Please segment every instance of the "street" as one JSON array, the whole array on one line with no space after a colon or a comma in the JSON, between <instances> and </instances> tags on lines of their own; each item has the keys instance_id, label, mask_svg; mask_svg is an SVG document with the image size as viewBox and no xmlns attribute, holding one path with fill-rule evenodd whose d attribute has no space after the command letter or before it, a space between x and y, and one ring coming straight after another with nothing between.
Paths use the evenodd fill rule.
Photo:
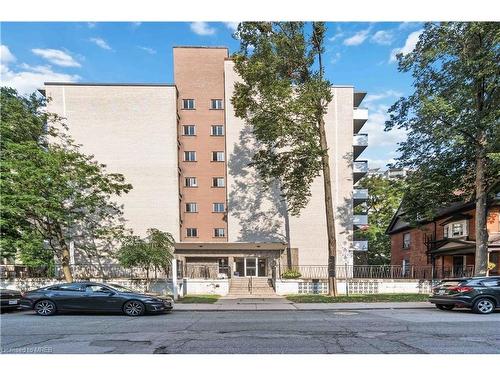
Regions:
<instances>
[{"instance_id":1,"label":"street","mask_svg":"<svg viewBox=\"0 0 500 375\"><path fill-rule=\"evenodd\" d=\"M1 348L3 353L156 353L160 354L247 353L318 353L500 353L500 310L486 316L474 314L467 310L445 312L432 309L405 309L305 311L174 311L168 314L146 316L135 318L120 315L64 314L48 317L40 317L29 311L1 314Z\"/></svg>"}]
</instances>

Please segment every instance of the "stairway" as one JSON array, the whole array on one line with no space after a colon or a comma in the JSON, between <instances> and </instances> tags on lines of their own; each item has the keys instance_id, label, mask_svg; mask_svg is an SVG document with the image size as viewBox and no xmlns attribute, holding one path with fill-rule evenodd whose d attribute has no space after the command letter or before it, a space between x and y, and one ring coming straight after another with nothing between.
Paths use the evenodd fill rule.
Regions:
<instances>
[{"instance_id":1,"label":"stairway","mask_svg":"<svg viewBox=\"0 0 500 375\"><path fill-rule=\"evenodd\" d=\"M257 297L276 296L275 292L271 284L271 280L267 278L261 277L233 277L230 281L229 292L228 297L233 297L248 298Z\"/></svg>"}]
</instances>

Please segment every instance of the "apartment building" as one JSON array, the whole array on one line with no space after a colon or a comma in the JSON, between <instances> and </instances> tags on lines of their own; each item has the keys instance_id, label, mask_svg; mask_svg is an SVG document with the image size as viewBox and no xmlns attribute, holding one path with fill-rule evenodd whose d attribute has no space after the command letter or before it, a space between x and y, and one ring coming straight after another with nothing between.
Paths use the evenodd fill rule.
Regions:
<instances>
[{"instance_id":1,"label":"apartment building","mask_svg":"<svg viewBox=\"0 0 500 375\"><path fill-rule=\"evenodd\" d=\"M248 276L269 278L276 275L276 267L287 264L287 256L293 265L326 267L328 260L326 225L322 176L317 177L312 186L312 198L299 217L290 216L277 186L270 188L264 186L255 170L248 165L255 150L255 144L250 127L234 115L231 99L235 82L239 79L227 49L223 47L175 47L173 51L174 67L174 81L173 85L74 83L46 82L44 92L51 99L47 109L64 117L71 133L86 153L92 154L111 171L122 173L135 188L120 200L128 226L138 235L144 235L147 228L154 227L172 233L176 241L175 256L183 277L225 279ZM337 264L352 264L353 251L367 251L367 243L353 239L354 227L367 225L367 215L353 215L353 207L367 199L368 191L356 188L356 184L368 171L367 162L358 158L368 144L367 135L360 132L368 116L367 110L360 107L366 93L356 92L352 86L334 86L326 118L338 245Z\"/></svg>"}]
</instances>

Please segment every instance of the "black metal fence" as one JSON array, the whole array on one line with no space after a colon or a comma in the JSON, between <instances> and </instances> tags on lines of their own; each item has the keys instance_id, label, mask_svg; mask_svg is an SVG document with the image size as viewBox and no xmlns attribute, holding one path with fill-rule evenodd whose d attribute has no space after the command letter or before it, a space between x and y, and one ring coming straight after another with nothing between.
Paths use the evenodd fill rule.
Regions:
<instances>
[{"instance_id":1,"label":"black metal fence","mask_svg":"<svg viewBox=\"0 0 500 375\"><path fill-rule=\"evenodd\" d=\"M147 279L166 278L171 277L171 267L163 269L153 268L148 269L136 267L132 268L127 268L117 264L107 264L103 265L93 264L76 264L70 266L71 272L74 279L88 279L92 278L113 279L119 278L136 279ZM57 264L50 267L33 267L15 264L8 264L6 265L0 265L0 279L14 279L37 278L45 278L64 279L63 267Z\"/></svg>"},{"instance_id":2,"label":"black metal fence","mask_svg":"<svg viewBox=\"0 0 500 375\"><path fill-rule=\"evenodd\" d=\"M456 277L469 277L474 275L474 266L446 268L427 266L409 266L383 265L348 265L346 266L336 266L335 272L335 276L340 279L422 279L426 280ZM328 279L328 266L318 265L312 265L310 266L278 266L278 274L283 278L318 279Z\"/></svg>"}]
</instances>

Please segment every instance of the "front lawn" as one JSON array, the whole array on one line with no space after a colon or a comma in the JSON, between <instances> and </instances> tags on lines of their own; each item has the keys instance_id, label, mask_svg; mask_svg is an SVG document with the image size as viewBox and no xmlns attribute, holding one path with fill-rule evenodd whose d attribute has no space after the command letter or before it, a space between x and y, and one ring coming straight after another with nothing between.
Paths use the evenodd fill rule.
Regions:
<instances>
[{"instance_id":1,"label":"front lawn","mask_svg":"<svg viewBox=\"0 0 500 375\"><path fill-rule=\"evenodd\" d=\"M334 297L326 295L314 294L309 294L287 295L286 298L291 301L297 303L337 303L360 302L424 302L428 300L428 294L402 294L377 294L353 295L345 296L345 295Z\"/></svg>"},{"instance_id":2,"label":"front lawn","mask_svg":"<svg viewBox=\"0 0 500 375\"><path fill-rule=\"evenodd\" d=\"M218 295L188 295L178 300L178 303L205 303L212 304L216 302L221 297Z\"/></svg>"}]
</instances>

